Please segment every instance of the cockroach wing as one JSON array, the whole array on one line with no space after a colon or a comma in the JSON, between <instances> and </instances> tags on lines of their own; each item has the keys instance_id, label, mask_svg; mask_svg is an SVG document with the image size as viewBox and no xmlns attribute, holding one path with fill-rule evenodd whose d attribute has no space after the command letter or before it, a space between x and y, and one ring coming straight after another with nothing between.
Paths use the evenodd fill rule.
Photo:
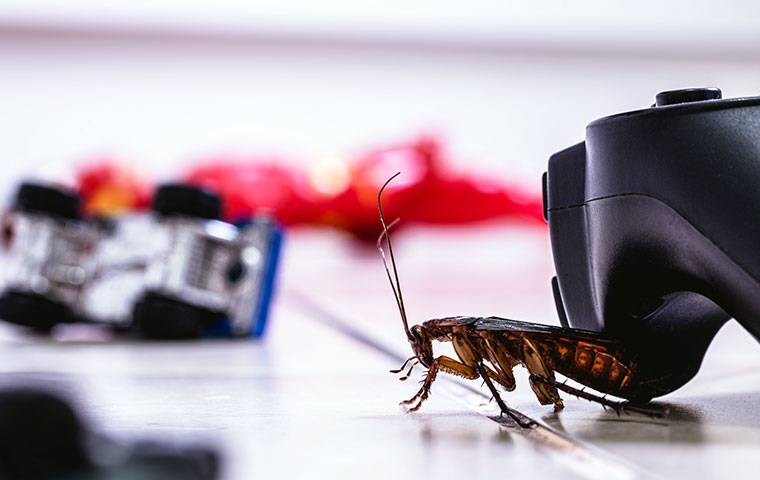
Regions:
<instances>
[{"instance_id":1,"label":"cockroach wing","mask_svg":"<svg viewBox=\"0 0 760 480\"><path fill-rule=\"evenodd\" d=\"M572 338L577 340L607 342L615 343L616 341L608 337L601 333L585 330L552 326L496 317L478 318L473 324L477 330L502 331L508 331L528 333L545 334L555 336Z\"/></svg>"},{"instance_id":2,"label":"cockroach wing","mask_svg":"<svg viewBox=\"0 0 760 480\"><path fill-rule=\"evenodd\" d=\"M498 338L503 347L513 355L519 357L521 351L518 345L527 340L538 349L544 360L556 371L564 376L602 392L626 398L631 396L630 388L635 384L636 362L621 342L596 332L537 324L494 317L478 319L473 325L476 330L491 337Z\"/></svg>"}]
</instances>

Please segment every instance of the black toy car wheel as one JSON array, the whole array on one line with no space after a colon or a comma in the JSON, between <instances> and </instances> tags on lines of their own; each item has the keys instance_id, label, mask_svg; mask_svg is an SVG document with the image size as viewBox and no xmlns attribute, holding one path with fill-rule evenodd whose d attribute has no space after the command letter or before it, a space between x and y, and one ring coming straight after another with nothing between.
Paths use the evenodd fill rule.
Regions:
<instances>
[{"instance_id":1,"label":"black toy car wheel","mask_svg":"<svg viewBox=\"0 0 760 480\"><path fill-rule=\"evenodd\" d=\"M164 184L156 190L151 207L154 212L162 216L186 216L205 219L220 219L222 206L220 197L211 191L198 187L185 184Z\"/></svg>"},{"instance_id":2,"label":"black toy car wheel","mask_svg":"<svg viewBox=\"0 0 760 480\"><path fill-rule=\"evenodd\" d=\"M51 186L26 182L21 184L16 195L14 208L18 210L46 214L54 217L71 220L76 220L80 218L80 214L81 202L79 197L75 192Z\"/></svg>"},{"instance_id":3,"label":"black toy car wheel","mask_svg":"<svg viewBox=\"0 0 760 480\"><path fill-rule=\"evenodd\" d=\"M165 340L173 340L192 339L200 337L205 329L220 318L220 314L209 310L198 307L155 293L149 293L141 298L135 305L133 312L133 325L139 335L145 338Z\"/></svg>"},{"instance_id":4,"label":"black toy car wheel","mask_svg":"<svg viewBox=\"0 0 760 480\"><path fill-rule=\"evenodd\" d=\"M3 293L0 297L0 319L30 328L41 333L47 333L56 325L60 323L69 323L72 319L72 314L69 308L63 303L50 299L38 294L10 290Z\"/></svg>"}]
</instances>

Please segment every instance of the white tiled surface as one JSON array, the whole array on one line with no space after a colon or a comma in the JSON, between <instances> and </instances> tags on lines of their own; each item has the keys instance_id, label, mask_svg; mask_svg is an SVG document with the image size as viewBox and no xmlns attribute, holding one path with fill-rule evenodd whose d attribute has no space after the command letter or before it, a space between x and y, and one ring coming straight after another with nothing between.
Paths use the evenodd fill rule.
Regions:
<instances>
[{"instance_id":1,"label":"white tiled surface","mask_svg":"<svg viewBox=\"0 0 760 480\"><path fill-rule=\"evenodd\" d=\"M414 392L415 382L400 383L387 373L397 362L331 329L318 320L326 312L402 354L408 352L375 249L358 247L339 237L318 232L298 232L288 238L281 288L269 337L264 342L224 341L172 344L149 343L51 342L4 331L0 343L0 381L4 384L31 381L75 394L88 421L118 439L151 436L185 442L213 442L225 452L225 478L491 478L498 474L515 478L629 478L648 476L674 478L749 477L760 468L760 416L756 407L760 396L760 346L733 323L720 332L697 379L663 400L671 405L671 415L661 420L628 415L621 418L580 400L566 399L566 410L557 414L535 402L524 378L518 378L518 390L504 397L512 406L548 426L529 433L503 427L475 411L489 411L482 398L439 379L430 401L416 414L405 414L396 404ZM543 231L504 228L463 231L411 231L396 240L409 314L416 319L459 313L503 315L533 321L552 322L555 316L548 286L551 267Z\"/></svg>"}]
</instances>

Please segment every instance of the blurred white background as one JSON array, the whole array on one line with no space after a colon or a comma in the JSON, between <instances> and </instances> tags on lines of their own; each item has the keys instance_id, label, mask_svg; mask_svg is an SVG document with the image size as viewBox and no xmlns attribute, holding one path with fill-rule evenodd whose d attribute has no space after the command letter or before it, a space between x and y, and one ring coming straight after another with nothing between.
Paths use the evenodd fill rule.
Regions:
<instances>
[{"instance_id":1,"label":"blurred white background","mask_svg":"<svg viewBox=\"0 0 760 480\"><path fill-rule=\"evenodd\" d=\"M760 1L730 0L717 4L700 1L587 2L482 0L385 0L381 2L266 0L129 0L0 0L0 195L9 193L22 175L62 175L78 161L101 154L114 154L149 172L168 177L196 156L217 152L279 153L304 163L433 132L444 136L459 167L474 165L538 188L549 155L583 139L585 125L597 117L650 105L658 91L695 86L719 86L728 97L760 95ZM70 379L81 391L87 416L119 434L161 435L184 440L214 433L229 448L231 471L342 478L362 476L456 478L506 470L554 479L578 458L576 450L560 454L497 435L438 392L424 410L442 415L402 417L395 403L413 390L384 373L392 365L314 323L323 313L300 310L292 292L307 292L325 311L356 322L358 328L394 347L405 350L392 297L375 251L363 252L324 235L305 233L287 247L278 312L269 342L167 346L129 343L67 346L5 344L4 378L30 377L54 385ZM667 400L682 405L666 423L624 419L618 427L598 407L570 399L562 418L537 405L524 382L509 402L593 449L618 454L625 474L632 464L663 476L691 475L699 478L754 471L760 439L756 405L760 358L754 341L734 324L720 334L697 380ZM496 314L545 323L557 322L549 281L553 271L544 229L458 230L433 242L431 230L399 238L399 257L411 319L459 314ZM111 288L123 301L125 289Z\"/></svg>"},{"instance_id":2,"label":"blurred white background","mask_svg":"<svg viewBox=\"0 0 760 480\"><path fill-rule=\"evenodd\" d=\"M118 2L6 0L0 4L0 158L4 159L0 187L11 187L21 174L65 171L71 163L101 153L115 154L147 170L170 176L180 164L206 152L239 151L289 154L302 161L360 150L365 146L408 138L420 132L442 133L460 165L478 164L537 186L548 155L581 139L585 125L598 116L648 106L658 91L689 86L720 86L728 97L760 94L760 3L741 0L720 3L641 1L624 5L599 0L587 2L421 1L352 2L341 0L313 2L220 0L213 2L163 0Z\"/></svg>"}]
</instances>

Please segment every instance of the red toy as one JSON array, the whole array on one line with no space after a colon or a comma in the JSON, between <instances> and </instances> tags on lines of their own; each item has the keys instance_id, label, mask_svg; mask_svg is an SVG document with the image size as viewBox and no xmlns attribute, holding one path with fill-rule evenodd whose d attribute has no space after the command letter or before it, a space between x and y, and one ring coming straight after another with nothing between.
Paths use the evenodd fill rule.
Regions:
<instances>
[{"instance_id":1,"label":"red toy","mask_svg":"<svg viewBox=\"0 0 760 480\"><path fill-rule=\"evenodd\" d=\"M529 195L517 188L480 176L455 173L447 166L439 140L431 137L423 137L410 143L371 151L361 157L350 166L350 182L342 192L335 196L323 199L321 211L326 222L349 231L360 238L374 241L380 233L377 208L377 193L384 182L396 172L402 172L397 181L388 186L384 195L384 208L388 219L400 218L399 226L417 223L446 225L478 222L499 219L521 219L544 225L541 199L536 195Z\"/></svg>"},{"instance_id":2,"label":"red toy","mask_svg":"<svg viewBox=\"0 0 760 480\"><path fill-rule=\"evenodd\" d=\"M224 205L224 217L229 221L235 221L253 214L270 214L283 224L288 226L314 223L319 214L317 210L320 198L304 173L296 169L287 167L284 160L237 157L214 157L202 161L185 175L183 181L208 188L222 196Z\"/></svg>"},{"instance_id":3,"label":"red toy","mask_svg":"<svg viewBox=\"0 0 760 480\"><path fill-rule=\"evenodd\" d=\"M227 156L205 158L183 175L183 181L209 188L222 196L225 207L223 214L226 220L235 221L256 213L268 213L286 225L329 225L349 232L363 240L374 241L380 232L377 208L377 193L382 183L399 170L403 174L386 190L384 203L387 219L401 218L400 227L416 223L446 225L510 219L526 221L544 226L541 197L489 177L454 172L447 164L440 141L433 137L421 137L414 141L386 148L372 150L334 171L327 169L309 173L289 165L283 159ZM107 160L101 160L81 170L78 177L80 190L89 213L113 213L121 210L145 208L149 201L149 186L130 171ZM331 188L322 188L326 182Z\"/></svg>"},{"instance_id":4,"label":"red toy","mask_svg":"<svg viewBox=\"0 0 760 480\"><path fill-rule=\"evenodd\" d=\"M149 182L143 180L131 169L111 158L99 158L87 164L78 170L76 178L78 192L83 200L85 213L92 215L116 215L127 211L140 210L146 208L150 202L152 187Z\"/></svg>"}]
</instances>

